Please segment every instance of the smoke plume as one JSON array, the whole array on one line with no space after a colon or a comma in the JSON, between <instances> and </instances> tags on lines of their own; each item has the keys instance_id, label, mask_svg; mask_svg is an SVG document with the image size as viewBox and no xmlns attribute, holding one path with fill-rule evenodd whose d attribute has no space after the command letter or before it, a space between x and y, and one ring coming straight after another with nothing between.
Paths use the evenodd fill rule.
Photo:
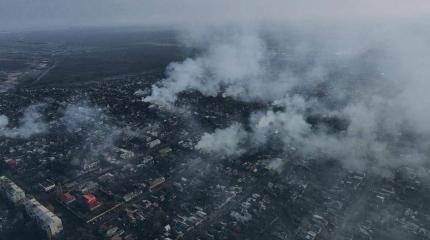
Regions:
<instances>
[{"instance_id":1,"label":"smoke plume","mask_svg":"<svg viewBox=\"0 0 430 240\"><path fill-rule=\"evenodd\" d=\"M81 150L77 157L75 164L79 164L79 161L92 160L96 159L108 150L112 148L120 133L120 129L112 124L108 116L104 113L102 109L95 106L93 106L86 102L79 102L81 103L70 104L66 107L62 121L69 132L79 134L83 139Z\"/></svg>"},{"instance_id":2,"label":"smoke plume","mask_svg":"<svg viewBox=\"0 0 430 240\"><path fill-rule=\"evenodd\" d=\"M170 64L166 71L166 78L153 86L152 95L144 100L173 108L180 92L197 91L206 96L222 96L248 102L263 102L271 106L252 114L247 128L235 123L231 127L204 134L196 147L205 152L221 152L226 156L235 156L248 150L243 146L257 147L267 147L272 140L282 143L286 152L293 152L306 158L319 159L337 159L347 167L361 170L369 168L384 169L403 165L420 166L428 162L430 141L430 129L427 124L430 119L429 99L425 92L430 86L430 71L424 65L429 62L428 36L423 35L419 23L413 31L404 26L382 26L378 29L368 26L354 32L346 29L321 31L314 27L304 28L299 31L293 27L280 29L261 29L239 28L234 30L191 35L187 41L203 51L195 57ZM335 126L340 122L343 127Z\"/></svg>"},{"instance_id":3,"label":"smoke plume","mask_svg":"<svg viewBox=\"0 0 430 240\"><path fill-rule=\"evenodd\" d=\"M196 146L196 148L206 153L221 157L228 156L236 156L242 154L245 149L241 145L247 136L246 131L238 124L236 123L224 129L219 129L215 130L212 134L206 133L202 136L200 140Z\"/></svg>"},{"instance_id":4,"label":"smoke plume","mask_svg":"<svg viewBox=\"0 0 430 240\"><path fill-rule=\"evenodd\" d=\"M38 104L36 105L32 105L28 107L24 110L23 116L18 120L18 126L14 127L8 127L9 123L9 118L4 115L0 115L0 136L11 138L28 138L34 135L39 134L45 133L48 129L48 124L42 120L42 115L40 112L44 105Z\"/></svg>"}]
</instances>

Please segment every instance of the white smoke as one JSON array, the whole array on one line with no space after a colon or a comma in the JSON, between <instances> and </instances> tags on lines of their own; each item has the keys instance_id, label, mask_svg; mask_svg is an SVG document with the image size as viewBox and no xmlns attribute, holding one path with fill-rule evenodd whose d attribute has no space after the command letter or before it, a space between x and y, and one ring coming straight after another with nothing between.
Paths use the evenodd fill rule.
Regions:
<instances>
[{"instance_id":1,"label":"white smoke","mask_svg":"<svg viewBox=\"0 0 430 240\"><path fill-rule=\"evenodd\" d=\"M212 134L205 133L197 144L195 148L212 155L223 157L226 156L232 156L239 155L243 153L245 149L241 147L242 142L246 139L247 135L240 124L235 123L229 127L224 129L219 129L215 130Z\"/></svg>"},{"instance_id":2,"label":"white smoke","mask_svg":"<svg viewBox=\"0 0 430 240\"><path fill-rule=\"evenodd\" d=\"M248 150L244 146L246 142L252 142L251 146L264 146L272 140L280 141L287 151L294 151L308 158L336 158L349 168L384 168L404 165L418 166L427 163L429 158L430 134L428 124L430 120L430 99L425 92L430 86L430 71L425 65L429 62L430 50L427 36L401 27L381 28L381 34L367 26L364 31L347 35L349 31L325 33L311 32L292 33L287 31L272 35L261 37L263 31L241 30L218 34L208 34L212 39L206 38L196 46L208 46L199 56L180 63L172 63L167 70L167 78L155 85L152 94L144 100L172 107L180 92L194 90L208 96L229 96L241 101L262 101L284 108L279 111L271 108L252 114L249 131L237 124L233 124L231 128L218 130L211 134L205 134L196 148L235 156ZM348 122L346 129L334 132L322 123L316 128L307 121L307 117L313 114L327 118L343 119ZM228 147L219 144L222 137L229 140ZM278 37L287 33L289 41ZM357 44L358 36L362 41Z\"/></svg>"},{"instance_id":3,"label":"white smoke","mask_svg":"<svg viewBox=\"0 0 430 240\"><path fill-rule=\"evenodd\" d=\"M286 93L284 89L289 87L290 83L286 79L278 78L270 73L271 69L269 63L269 53L263 40L251 32L246 31L239 33L226 33L226 38L214 43L209 43L207 51L200 56L193 59L187 59L180 63L175 62L169 65L166 72L167 78L163 80L155 86L153 86L152 95L146 98L145 101L156 103L161 105L170 106L175 102L178 94L186 90L196 90L207 96L216 96L222 92L223 96L228 96L235 97L246 100L264 100L282 97ZM274 85L278 85L276 89L270 88Z\"/></svg>"},{"instance_id":4,"label":"white smoke","mask_svg":"<svg viewBox=\"0 0 430 240\"><path fill-rule=\"evenodd\" d=\"M69 104L64 111L64 115L62 119L66 126L69 131L75 131L79 129L84 127L102 125L104 120L105 121L107 117L103 114L102 109L90 106L88 103L84 102L83 103L73 104Z\"/></svg>"},{"instance_id":5,"label":"white smoke","mask_svg":"<svg viewBox=\"0 0 430 240\"><path fill-rule=\"evenodd\" d=\"M4 115L0 115L0 129L2 129L6 128L7 124L8 126L9 121L8 117Z\"/></svg>"},{"instance_id":6,"label":"white smoke","mask_svg":"<svg viewBox=\"0 0 430 240\"><path fill-rule=\"evenodd\" d=\"M81 103L70 104L66 107L62 121L65 125L68 131L72 133L77 133L81 134L83 138L82 146L82 151L78 155L77 160L82 160L98 158L104 153L113 147L121 132L119 128L112 124L108 116L103 111L103 109L91 105L87 102L79 102Z\"/></svg>"},{"instance_id":7,"label":"white smoke","mask_svg":"<svg viewBox=\"0 0 430 240\"><path fill-rule=\"evenodd\" d=\"M48 128L48 124L42 120L43 115L39 112L44 105L36 104L38 105L32 105L26 108L24 111L22 118L19 119L19 125L16 127L8 127L9 122L9 118L4 115L0 115L0 136L11 138L28 138L32 136L37 134L41 134L47 132Z\"/></svg>"}]
</instances>

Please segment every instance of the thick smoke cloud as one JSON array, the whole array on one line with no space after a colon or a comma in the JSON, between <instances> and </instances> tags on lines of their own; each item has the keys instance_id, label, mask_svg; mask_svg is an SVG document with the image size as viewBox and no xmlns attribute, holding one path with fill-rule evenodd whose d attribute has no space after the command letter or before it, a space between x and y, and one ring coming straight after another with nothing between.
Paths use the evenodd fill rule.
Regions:
<instances>
[{"instance_id":1,"label":"thick smoke cloud","mask_svg":"<svg viewBox=\"0 0 430 240\"><path fill-rule=\"evenodd\" d=\"M419 23L413 31L404 26L385 26L376 29L366 25L359 31L340 30L324 32L292 29L282 30L265 30L242 28L220 32L191 34L189 43L204 49L200 55L181 62L172 63L167 69L166 78L153 86L152 95L144 100L166 106L173 107L179 93L191 90L197 91L207 96L232 97L240 101L270 103L271 107L252 114L248 130L236 124L229 128L217 130L211 134L205 134L196 147L206 152L222 151L224 155L235 156L246 151L242 146L265 147L273 141L281 142L286 152L297 154L305 158L320 159L335 158L347 167L361 170L371 168L379 170L403 165L418 166L428 163L430 139L428 123L430 119L429 99L425 93L430 87L430 71L425 67L429 54L428 36L422 34ZM342 129L336 129L333 122L342 122L346 126ZM310 120L311 116L318 119L313 124ZM218 141L221 135L229 141ZM288 38L279 38L285 34Z\"/></svg>"},{"instance_id":2,"label":"thick smoke cloud","mask_svg":"<svg viewBox=\"0 0 430 240\"><path fill-rule=\"evenodd\" d=\"M0 18L3 30L79 26L140 25L173 26L187 29L190 34L184 38L186 44L201 51L198 56L170 64L166 72L167 77L152 88L152 94L144 100L173 108L179 93L190 90L198 91L207 96L217 96L232 97L240 101L261 102L275 105L252 115L249 126L243 127L237 125L205 135L197 146L203 151L210 152L208 141L216 141L219 135L230 134L234 149L218 145L217 149L228 155L246 151L241 143L245 141L263 147L273 140L281 142L287 152L295 152L309 158L336 158L347 166L357 168L397 166L403 164L418 165L428 163L430 131L430 99L428 95L430 72L427 66L430 54L429 37L426 33L430 4L427 0L395 1L306 0L302 1L279 0L261 1L248 0L228 1L185 0L181 1L164 0L160 1L109 0L102 2L93 0L81 1L48 1L4 0L0 9ZM329 121L343 121L347 123L345 129L333 129ZM7 119L3 118L0 124L3 132L7 131ZM314 124L308 119L315 116L319 119Z\"/></svg>"},{"instance_id":3,"label":"thick smoke cloud","mask_svg":"<svg viewBox=\"0 0 430 240\"><path fill-rule=\"evenodd\" d=\"M32 105L25 109L23 115L19 120L19 125L15 127L8 127L9 122L9 118L4 115L0 115L0 136L11 138L28 138L34 135L44 133L48 131L48 124L42 119L42 115L40 112L44 105L37 104L39 105Z\"/></svg>"},{"instance_id":4,"label":"thick smoke cloud","mask_svg":"<svg viewBox=\"0 0 430 240\"><path fill-rule=\"evenodd\" d=\"M196 146L196 149L198 149L209 154L222 157L229 156L236 156L241 154L246 150L241 145L246 138L247 134L245 130L243 130L242 126L236 123L227 128L223 129L219 129L215 130L212 134L206 133L204 134Z\"/></svg>"},{"instance_id":5,"label":"thick smoke cloud","mask_svg":"<svg viewBox=\"0 0 430 240\"><path fill-rule=\"evenodd\" d=\"M177 94L188 89L196 90L208 96L215 96L221 92L221 88L228 87L224 92L224 96L234 96L252 98L264 98L265 92L261 83L263 82L258 80L267 76L264 65L267 58L265 55L266 49L261 39L251 35L239 35L230 37L224 41L214 43L210 45L208 50L203 56L192 59L187 59L181 63L174 63L170 64L167 70L168 77L161 82L160 86L154 86L152 90L152 95L146 98L145 101L153 102L164 105L169 105L175 103Z\"/></svg>"}]
</instances>

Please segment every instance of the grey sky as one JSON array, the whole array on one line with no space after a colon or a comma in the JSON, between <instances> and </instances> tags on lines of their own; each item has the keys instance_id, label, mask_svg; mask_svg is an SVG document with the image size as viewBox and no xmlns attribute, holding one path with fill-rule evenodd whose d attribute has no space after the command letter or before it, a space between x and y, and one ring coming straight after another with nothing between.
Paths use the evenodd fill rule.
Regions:
<instances>
[{"instance_id":1,"label":"grey sky","mask_svg":"<svg viewBox=\"0 0 430 240\"><path fill-rule=\"evenodd\" d=\"M85 26L136 25L181 25L206 24L220 24L232 22L249 22L272 21L281 22L308 19L336 19L340 18L344 20L384 18L393 18L397 19L423 17L430 16L430 1L426 0L340 0L300 0L296 1L288 0L204 0L0 0L0 30L18 30L35 28L39 29L56 27Z\"/></svg>"}]
</instances>

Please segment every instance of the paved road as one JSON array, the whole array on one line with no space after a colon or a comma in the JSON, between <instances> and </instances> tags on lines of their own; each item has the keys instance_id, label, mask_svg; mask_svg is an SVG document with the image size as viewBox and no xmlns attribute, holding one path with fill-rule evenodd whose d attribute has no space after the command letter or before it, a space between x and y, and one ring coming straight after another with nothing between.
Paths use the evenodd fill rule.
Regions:
<instances>
[{"instance_id":1,"label":"paved road","mask_svg":"<svg viewBox=\"0 0 430 240\"><path fill-rule=\"evenodd\" d=\"M52 70L57 66L57 63L54 63L54 64L39 75L33 82L33 83L37 83L41 80Z\"/></svg>"}]
</instances>

